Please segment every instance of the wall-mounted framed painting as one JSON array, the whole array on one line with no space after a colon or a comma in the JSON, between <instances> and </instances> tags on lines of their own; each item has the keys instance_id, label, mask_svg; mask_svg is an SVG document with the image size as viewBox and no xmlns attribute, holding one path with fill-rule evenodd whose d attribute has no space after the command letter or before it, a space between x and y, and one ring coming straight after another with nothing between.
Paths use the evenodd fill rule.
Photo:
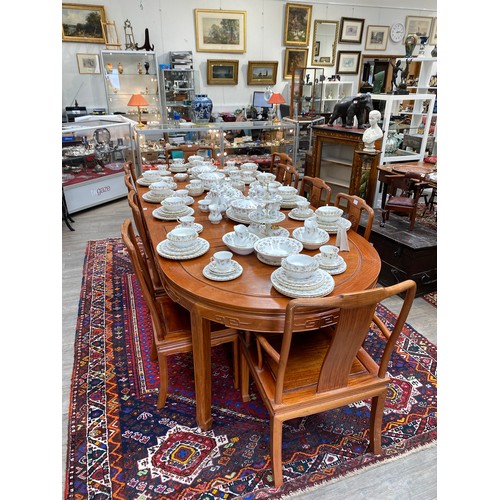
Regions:
<instances>
[{"instance_id":1,"label":"wall-mounted framed painting","mask_svg":"<svg viewBox=\"0 0 500 500\"><path fill-rule=\"evenodd\" d=\"M247 85L276 85L278 61L248 61L247 80Z\"/></svg>"},{"instance_id":2,"label":"wall-mounted framed painting","mask_svg":"<svg viewBox=\"0 0 500 500\"><path fill-rule=\"evenodd\" d=\"M339 43L361 43L362 39L364 25L365 19L341 17L341 21L339 37Z\"/></svg>"},{"instance_id":3,"label":"wall-mounted framed painting","mask_svg":"<svg viewBox=\"0 0 500 500\"><path fill-rule=\"evenodd\" d=\"M307 47L309 43L311 19L312 13L312 5L286 3L285 10L284 45L287 46L296 46Z\"/></svg>"},{"instance_id":4,"label":"wall-mounted framed painting","mask_svg":"<svg viewBox=\"0 0 500 500\"><path fill-rule=\"evenodd\" d=\"M239 60L207 60L207 84L212 85L236 85L238 81Z\"/></svg>"},{"instance_id":5,"label":"wall-mounted framed painting","mask_svg":"<svg viewBox=\"0 0 500 500\"><path fill-rule=\"evenodd\" d=\"M101 74L99 58L98 54L90 54L78 53L76 55L78 64L79 74Z\"/></svg>"},{"instance_id":6,"label":"wall-mounted framed painting","mask_svg":"<svg viewBox=\"0 0 500 500\"><path fill-rule=\"evenodd\" d=\"M298 48L285 48L285 59L283 75L283 79L292 79L293 71L293 67L306 67L307 65L308 49Z\"/></svg>"},{"instance_id":7,"label":"wall-mounted framed painting","mask_svg":"<svg viewBox=\"0 0 500 500\"><path fill-rule=\"evenodd\" d=\"M105 36L103 30L102 23L106 21L105 11L104 6L100 5L78 4L70 4L62 3L62 41L68 42L105 43Z\"/></svg>"},{"instance_id":8,"label":"wall-mounted framed painting","mask_svg":"<svg viewBox=\"0 0 500 500\"><path fill-rule=\"evenodd\" d=\"M390 27L388 26L381 26L371 25L367 27L367 31L365 43L365 50L371 50L386 51L387 45Z\"/></svg>"},{"instance_id":9,"label":"wall-mounted framed painting","mask_svg":"<svg viewBox=\"0 0 500 500\"><path fill-rule=\"evenodd\" d=\"M407 16L406 19L405 34L405 38L411 34L416 34L422 36L430 36L431 32L431 27L433 18L429 17Z\"/></svg>"},{"instance_id":10,"label":"wall-mounted framed painting","mask_svg":"<svg viewBox=\"0 0 500 500\"><path fill-rule=\"evenodd\" d=\"M213 52L244 53L246 50L246 11L233 11L219 10L195 9L195 18L196 48L198 52Z\"/></svg>"},{"instance_id":11,"label":"wall-mounted framed painting","mask_svg":"<svg viewBox=\"0 0 500 500\"><path fill-rule=\"evenodd\" d=\"M337 59L337 74L358 74L359 68L361 53L360 51L339 51Z\"/></svg>"}]
</instances>

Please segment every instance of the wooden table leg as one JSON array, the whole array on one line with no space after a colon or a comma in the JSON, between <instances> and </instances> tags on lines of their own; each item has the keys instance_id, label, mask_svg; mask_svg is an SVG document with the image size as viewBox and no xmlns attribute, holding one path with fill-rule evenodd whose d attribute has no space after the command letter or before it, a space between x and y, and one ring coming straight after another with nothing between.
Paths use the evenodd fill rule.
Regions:
<instances>
[{"instance_id":1,"label":"wooden table leg","mask_svg":"<svg viewBox=\"0 0 500 500\"><path fill-rule=\"evenodd\" d=\"M196 415L197 425L203 430L208 430L212 427L213 421L211 414L211 350L210 327L210 321L202 317L196 308L191 309L191 323L193 350L194 373L195 383L196 407Z\"/></svg>"}]
</instances>

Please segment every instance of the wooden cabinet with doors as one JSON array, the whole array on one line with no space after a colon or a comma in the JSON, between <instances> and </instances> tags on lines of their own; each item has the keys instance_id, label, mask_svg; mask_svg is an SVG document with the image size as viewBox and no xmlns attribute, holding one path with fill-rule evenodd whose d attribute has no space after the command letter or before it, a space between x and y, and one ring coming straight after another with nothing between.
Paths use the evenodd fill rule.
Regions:
<instances>
[{"instance_id":1,"label":"wooden cabinet with doors","mask_svg":"<svg viewBox=\"0 0 500 500\"><path fill-rule=\"evenodd\" d=\"M369 205L373 207L377 180L378 155L374 155L368 167L367 183L363 188L361 193L363 170L363 158L355 151L362 151L364 146L362 140L364 129L350 129L339 126L318 125L312 127L313 143L311 164L307 166L305 174L323 179L332 189L332 199L340 192L363 197ZM375 144L375 149L380 150L381 141L380 138Z\"/></svg>"}]
</instances>

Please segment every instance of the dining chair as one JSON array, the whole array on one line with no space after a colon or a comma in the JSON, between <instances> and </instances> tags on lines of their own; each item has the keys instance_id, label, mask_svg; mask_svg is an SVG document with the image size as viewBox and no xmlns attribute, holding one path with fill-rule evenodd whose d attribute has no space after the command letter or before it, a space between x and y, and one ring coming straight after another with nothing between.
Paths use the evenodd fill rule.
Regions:
<instances>
[{"instance_id":1,"label":"dining chair","mask_svg":"<svg viewBox=\"0 0 500 500\"><path fill-rule=\"evenodd\" d=\"M375 215L373 208L367 204L367 202L362 198L355 195L349 195L345 193L338 193L335 198L334 202L334 206L343 209L347 214L347 219L351 222L352 226L351 227L353 231L357 232L363 211L367 212L367 217L365 229L363 236L368 242L370 236ZM345 200L346 204L341 203Z\"/></svg>"},{"instance_id":2,"label":"dining chair","mask_svg":"<svg viewBox=\"0 0 500 500\"><path fill-rule=\"evenodd\" d=\"M154 249L143 218L143 214L139 207L137 191L133 190L128 193L128 202L132 212L134 223L140 237L145 257L145 268L147 271L147 280L154 297L160 297L166 295L166 291L162 283L157 269L157 265L155 260Z\"/></svg>"},{"instance_id":3,"label":"dining chair","mask_svg":"<svg viewBox=\"0 0 500 500\"><path fill-rule=\"evenodd\" d=\"M421 196L422 190L428 186L428 182L415 179L411 172L404 174L396 174L386 175L387 188L388 196L382 211L382 221L379 226L384 227L387 220L389 220L389 216L391 211L408 214L410 222L409 230L413 230L418 208L418 202Z\"/></svg>"},{"instance_id":4,"label":"dining chair","mask_svg":"<svg viewBox=\"0 0 500 500\"><path fill-rule=\"evenodd\" d=\"M284 331L275 334L248 332L243 333L240 338L240 348L242 355L241 378L241 389L243 401L249 401L249 374L251 374L260 395L270 415L270 455L274 484L277 488L283 484L282 455L283 423L288 420L322 412L371 398L371 409L369 427L369 450L376 455L381 454L382 421L387 389L390 380L387 369L395 345L412 305L416 290L416 283L410 279L392 286L323 298L299 298L290 300L286 308ZM382 354L374 360L362 346L369 334L377 304L384 299L404 293L405 297L392 329L379 320L377 324L382 330L385 346ZM325 417L332 423L334 416Z\"/></svg>"},{"instance_id":5,"label":"dining chair","mask_svg":"<svg viewBox=\"0 0 500 500\"><path fill-rule=\"evenodd\" d=\"M276 171L272 173L276 174L276 181L280 182L286 186L292 186L298 189L299 179L299 173L292 164L288 164L278 163L276 167Z\"/></svg>"},{"instance_id":6,"label":"dining chair","mask_svg":"<svg viewBox=\"0 0 500 500\"><path fill-rule=\"evenodd\" d=\"M137 177L134 165L131 161L127 161L129 162L125 162L123 167L124 169L125 174L128 174L133 182L134 186L137 181Z\"/></svg>"},{"instance_id":7,"label":"dining chair","mask_svg":"<svg viewBox=\"0 0 500 500\"><path fill-rule=\"evenodd\" d=\"M134 180L133 182L132 174L130 173L130 169L127 169L124 165L124 181L127 188L127 192L134 191L136 191L135 184Z\"/></svg>"},{"instance_id":8,"label":"dining chair","mask_svg":"<svg viewBox=\"0 0 500 500\"><path fill-rule=\"evenodd\" d=\"M141 252L130 218L126 219L121 225L121 235L131 261L134 272L147 305L151 318L153 329L153 347L154 353L151 357L158 360L160 372L159 380L160 384L156 408L160 409L165 406L168 393L168 356L174 354L192 352L192 339L190 327L190 314L185 308L173 301L167 296L161 299L156 298L148 283L147 275L144 271L145 263L140 260L145 258ZM240 380L239 365L239 351L238 346L239 338L237 330L225 327L217 323L211 322L211 346L215 346L228 343L232 344L234 380L234 387L238 389Z\"/></svg>"},{"instance_id":9,"label":"dining chair","mask_svg":"<svg viewBox=\"0 0 500 500\"><path fill-rule=\"evenodd\" d=\"M286 153L274 152L275 153L271 153L271 164L270 162L269 172L275 174L275 170L278 164L278 163L282 163L286 165L293 165L293 161L291 157L287 154Z\"/></svg>"},{"instance_id":10,"label":"dining chair","mask_svg":"<svg viewBox=\"0 0 500 500\"><path fill-rule=\"evenodd\" d=\"M324 180L318 177L303 176L300 187L299 195L307 198L313 207L318 207L322 205L329 205L331 198L331 188Z\"/></svg>"}]
</instances>

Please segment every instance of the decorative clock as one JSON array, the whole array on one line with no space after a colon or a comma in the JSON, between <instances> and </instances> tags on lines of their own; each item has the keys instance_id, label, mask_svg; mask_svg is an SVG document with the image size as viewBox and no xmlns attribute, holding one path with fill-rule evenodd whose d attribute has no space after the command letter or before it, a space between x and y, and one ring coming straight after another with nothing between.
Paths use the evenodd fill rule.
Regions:
<instances>
[{"instance_id":1,"label":"decorative clock","mask_svg":"<svg viewBox=\"0 0 500 500\"><path fill-rule=\"evenodd\" d=\"M400 42L403 40L405 33L405 26L401 23L394 23L391 27L390 32L390 36L392 41L395 42Z\"/></svg>"}]
</instances>

